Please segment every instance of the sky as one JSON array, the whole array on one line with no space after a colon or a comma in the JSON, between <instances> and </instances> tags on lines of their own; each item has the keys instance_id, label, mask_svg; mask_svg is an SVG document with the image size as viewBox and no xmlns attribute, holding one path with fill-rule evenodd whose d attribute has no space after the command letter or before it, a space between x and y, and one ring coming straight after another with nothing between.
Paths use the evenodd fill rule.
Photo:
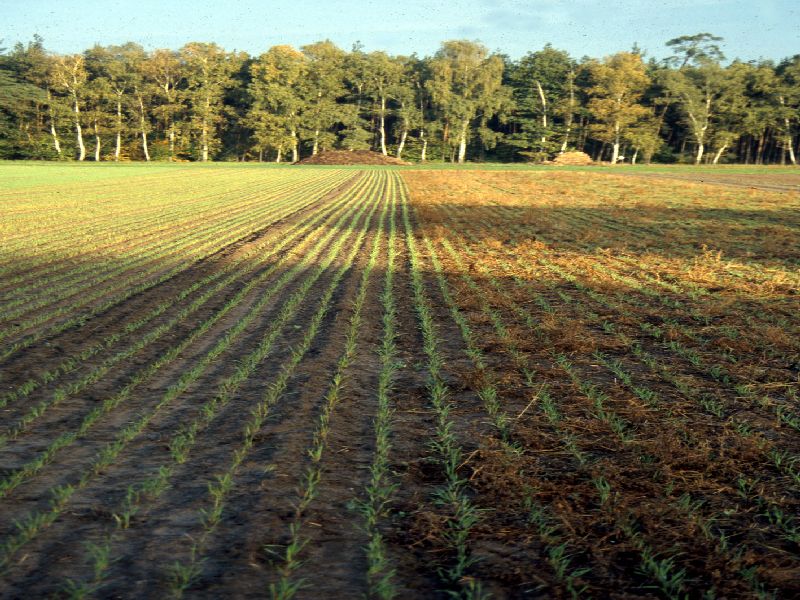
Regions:
<instances>
[{"instance_id":1,"label":"sky","mask_svg":"<svg viewBox=\"0 0 800 600\"><path fill-rule=\"evenodd\" d=\"M583 56L601 57L639 45L648 57L663 58L669 54L664 42L681 35L708 32L725 38L722 48L728 59L756 60L762 58L779 59L800 53L800 0L442 0L431 2L419 0L337 0L324 1L295 0L0 0L0 46L10 46L19 41L28 42L36 32L44 38L46 49L60 53L80 52L96 44L108 45L134 41L149 50L159 48L177 49L189 41L214 42L229 50L241 50L256 56L276 44L302 45L328 38L347 50L359 41L366 51L381 50L394 54L432 55L446 39L479 40L491 50L502 52L516 59L549 43L579 58Z\"/></svg>"}]
</instances>

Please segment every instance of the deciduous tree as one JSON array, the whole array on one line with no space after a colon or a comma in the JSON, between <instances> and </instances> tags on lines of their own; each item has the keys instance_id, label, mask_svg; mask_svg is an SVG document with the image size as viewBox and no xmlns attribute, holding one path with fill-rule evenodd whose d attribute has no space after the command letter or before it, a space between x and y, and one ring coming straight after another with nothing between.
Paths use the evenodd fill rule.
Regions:
<instances>
[{"instance_id":1,"label":"deciduous tree","mask_svg":"<svg viewBox=\"0 0 800 600\"><path fill-rule=\"evenodd\" d=\"M639 54L628 52L620 52L590 66L593 85L590 91L592 96L588 108L597 122L594 127L595 134L599 139L612 145L611 165L616 164L620 153L620 144L629 129L648 114L648 110L639 103L650 81L646 73L645 66Z\"/></svg>"},{"instance_id":2,"label":"deciduous tree","mask_svg":"<svg viewBox=\"0 0 800 600\"><path fill-rule=\"evenodd\" d=\"M292 162L298 161L298 130L304 106L302 95L303 82L308 71L308 62L304 54L289 46L275 46L255 60L250 69L252 78L249 88L252 101L247 120L255 133L256 139L261 149L268 148L274 149L276 153L276 162L280 162L285 151L291 152Z\"/></svg>"},{"instance_id":3,"label":"deciduous tree","mask_svg":"<svg viewBox=\"0 0 800 600\"><path fill-rule=\"evenodd\" d=\"M83 55L78 54L58 57L52 65L52 77L55 84L67 93L70 99L72 107L79 161L83 161L86 156L86 148L84 142L81 109L84 100L83 96L88 76Z\"/></svg>"},{"instance_id":4,"label":"deciduous tree","mask_svg":"<svg viewBox=\"0 0 800 600\"><path fill-rule=\"evenodd\" d=\"M312 146L312 155L316 155L320 149L332 146L336 138L335 134L331 131L335 124L341 123L341 112L337 101L346 94L344 69L346 53L331 41L327 40L302 47L302 51L308 60L308 69L302 83L301 91L304 107L302 123L305 134Z\"/></svg>"},{"instance_id":5,"label":"deciduous tree","mask_svg":"<svg viewBox=\"0 0 800 600\"><path fill-rule=\"evenodd\" d=\"M466 156L466 149L471 127L475 120L481 118L491 118L507 100L508 95L502 84L503 62L499 55L490 55L488 49L480 44L466 40L451 40L443 43L430 64L432 78L427 83L433 101L438 107L446 122L446 128L454 130L454 138L458 147L458 162L463 163Z\"/></svg>"},{"instance_id":6,"label":"deciduous tree","mask_svg":"<svg viewBox=\"0 0 800 600\"><path fill-rule=\"evenodd\" d=\"M192 42L182 47L180 54L186 65L187 95L190 111L190 129L198 138L200 160L204 162L209 160L219 147L219 129L223 122L223 102L225 91L233 84L232 75L238 67L240 57L230 55L215 44Z\"/></svg>"}]
</instances>

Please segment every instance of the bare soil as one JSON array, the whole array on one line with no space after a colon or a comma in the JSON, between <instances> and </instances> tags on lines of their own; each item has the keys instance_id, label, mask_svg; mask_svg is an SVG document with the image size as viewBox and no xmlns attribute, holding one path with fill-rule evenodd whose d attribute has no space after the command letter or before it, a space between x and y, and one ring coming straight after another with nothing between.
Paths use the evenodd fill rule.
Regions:
<instances>
[{"instance_id":1,"label":"bare soil","mask_svg":"<svg viewBox=\"0 0 800 600\"><path fill-rule=\"evenodd\" d=\"M799 199L786 193L582 172L449 172L361 170L296 212L227 244L168 279L10 355L0 366L0 546L0 598L91 596L107 598L167 597L176 590L174 563L191 564L194 544L200 554L183 592L188 598L266 597L281 580L294 527L300 530L299 563L291 577L300 598L371 596L364 510L376 447L375 432L388 236L377 217L394 196L396 225L397 373L392 385L389 475L393 488L378 520L396 598L444 598L478 589L494 598L627 598L800 596L800 483L795 462L800 455L800 323L798 319ZM436 334L449 406L448 427L460 449L459 484L479 515L463 539L467 566L458 582L445 576L458 563L453 508L441 494L448 480L435 443L443 428L432 406L427 357L411 285L411 259L397 186L408 185L411 228ZM343 372L343 393L330 417L316 497L302 512L298 510L326 397L344 351L354 301L375 239L382 247L367 287L355 358ZM126 336L57 373L57 367L125 328L193 283L222 272L219 288L199 288ZM286 370L351 249L356 257L337 283L318 332L291 371ZM285 372L287 382L246 450L246 422ZM351 236L288 318L283 311L338 240ZM211 491L239 455L219 521L210 530ZM270 350L235 387L231 380L276 326L279 332ZM175 460L175 439L196 420L203 423L183 460ZM104 453L145 415L149 420L110 461L95 468ZM106 362L161 326L164 332L121 362ZM125 389L131 390L86 428L87 416ZM169 324L206 290L210 297L180 322ZM160 368L151 367L187 339L187 344ZM203 404L227 394L210 418ZM223 307L251 282L256 282L230 310ZM123 527L119 518L132 501L137 507ZM13 479L43 455L41 465L17 481ZM320 214L324 218L313 230L300 227ZM218 313L221 317L197 335L198 326ZM163 473L163 487L141 487ZM293 240L281 253L269 253L285 239ZM362 225L367 229L360 247L353 242ZM505 425L490 413L492 396ZM250 323L237 335L230 334L245 317ZM73 489L62 506L52 499ZM59 438L64 446L42 455Z\"/></svg>"},{"instance_id":2,"label":"bare soil","mask_svg":"<svg viewBox=\"0 0 800 600\"><path fill-rule=\"evenodd\" d=\"M385 156L381 153L368 150L326 150L314 155L301 160L295 164L306 165L392 165L396 166L409 165L412 163L401 160L391 156Z\"/></svg>"}]
</instances>

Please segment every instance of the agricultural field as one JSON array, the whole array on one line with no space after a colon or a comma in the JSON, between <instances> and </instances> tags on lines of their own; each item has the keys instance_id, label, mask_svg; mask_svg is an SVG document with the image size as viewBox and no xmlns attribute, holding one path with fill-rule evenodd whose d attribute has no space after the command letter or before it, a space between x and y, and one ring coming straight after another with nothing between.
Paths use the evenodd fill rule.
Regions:
<instances>
[{"instance_id":1,"label":"agricultural field","mask_svg":"<svg viewBox=\"0 0 800 600\"><path fill-rule=\"evenodd\" d=\"M236 165L1 165L0 186L0 597L542 598L787 598L800 596L800 196L792 171L711 172L635 169L438 169Z\"/></svg>"}]
</instances>

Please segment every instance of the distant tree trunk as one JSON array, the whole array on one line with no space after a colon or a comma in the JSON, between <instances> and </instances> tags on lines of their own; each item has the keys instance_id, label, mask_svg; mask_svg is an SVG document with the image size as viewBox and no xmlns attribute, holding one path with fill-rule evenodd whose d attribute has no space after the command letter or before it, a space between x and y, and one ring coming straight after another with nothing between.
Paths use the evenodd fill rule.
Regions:
<instances>
[{"instance_id":1,"label":"distant tree trunk","mask_svg":"<svg viewBox=\"0 0 800 600\"><path fill-rule=\"evenodd\" d=\"M317 155L319 147L319 129L317 129L314 133L314 140L312 150L312 156L313 156Z\"/></svg>"},{"instance_id":2,"label":"distant tree trunk","mask_svg":"<svg viewBox=\"0 0 800 600\"><path fill-rule=\"evenodd\" d=\"M612 153L611 162L612 166L616 165L619 157L620 143L620 126L619 121L615 121L615 136L614 141L612 145Z\"/></svg>"},{"instance_id":3,"label":"distant tree trunk","mask_svg":"<svg viewBox=\"0 0 800 600\"><path fill-rule=\"evenodd\" d=\"M762 132L758 139L756 153L756 164L760 165L763 164L763 160L765 140L765 132Z\"/></svg>"},{"instance_id":4,"label":"distant tree trunk","mask_svg":"<svg viewBox=\"0 0 800 600\"><path fill-rule=\"evenodd\" d=\"M715 154L713 160L712 159L712 164L716 165L724 152L728 148L728 144L723 144L718 150Z\"/></svg>"},{"instance_id":5,"label":"distant tree trunk","mask_svg":"<svg viewBox=\"0 0 800 600\"><path fill-rule=\"evenodd\" d=\"M599 150L597 154L594 158L593 160L596 162L600 162L602 159L603 155L606 145L605 143L602 143Z\"/></svg>"},{"instance_id":6,"label":"distant tree trunk","mask_svg":"<svg viewBox=\"0 0 800 600\"><path fill-rule=\"evenodd\" d=\"M117 102L116 127L116 139L114 160L117 162L120 160L121 152L121 144L122 122L122 116L121 101L118 94Z\"/></svg>"},{"instance_id":7,"label":"distant tree trunk","mask_svg":"<svg viewBox=\"0 0 800 600\"><path fill-rule=\"evenodd\" d=\"M82 134L82 128L80 122L80 111L77 94L73 93L73 99L74 101L73 108L75 116L75 122L76 136L79 152L79 161L85 160L86 154L86 150Z\"/></svg>"},{"instance_id":8,"label":"distant tree trunk","mask_svg":"<svg viewBox=\"0 0 800 600\"><path fill-rule=\"evenodd\" d=\"M408 133L407 124L404 124L400 137L399 145L398 146L396 156L399 159L401 159Z\"/></svg>"},{"instance_id":9,"label":"distant tree trunk","mask_svg":"<svg viewBox=\"0 0 800 600\"><path fill-rule=\"evenodd\" d=\"M298 162L299 158L298 153L298 148L296 131L293 128L291 132L292 144L291 148L292 152L292 163Z\"/></svg>"},{"instance_id":10,"label":"distant tree trunk","mask_svg":"<svg viewBox=\"0 0 800 600\"><path fill-rule=\"evenodd\" d=\"M577 145L578 149L585 150L587 145L588 133L588 117L582 116L580 121L579 142Z\"/></svg>"},{"instance_id":11,"label":"distant tree trunk","mask_svg":"<svg viewBox=\"0 0 800 600\"><path fill-rule=\"evenodd\" d=\"M201 141L202 153L201 158L202 162L207 162L209 158L209 132L208 117L210 109L211 100L209 96L206 96L206 109L203 114L201 126Z\"/></svg>"},{"instance_id":12,"label":"distant tree trunk","mask_svg":"<svg viewBox=\"0 0 800 600\"><path fill-rule=\"evenodd\" d=\"M140 126L142 141L142 145L143 151L146 161L150 162L150 153L149 155L146 125L145 110L142 95L137 91L140 113Z\"/></svg>"},{"instance_id":13,"label":"distant tree trunk","mask_svg":"<svg viewBox=\"0 0 800 600\"><path fill-rule=\"evenodd\" d=\"M53 139L54 147L56 151L59 158L63 157L62 156L62 151L60 145L59 139L56 130L55 125L52 120L50 123L50 132Z\"/></svg>"},{"instance_id":14,"label":"distant tree trunk","mask_svg":"<svg viewBox=\"0 0 800 600\"><path fill-rule=\"evenodd\" d=\"M567 113L565 121L565 135L559 152L564 153L567 149L573 121L574 105L575 98L574 95L574 74L571 70L568 75L569 93L569 100Z\"/></svg>"},{"instance_id":15,"label":"distant tree trunk","mask_svg":"<svg viewBox=\"0 0 800 600\"><path fill-rule=\"evenodd\" d=\"M463 121L461 127L459 135L458 156L458 163L460 164L464 163L466 154L466 139L469 122L467 121Z\"/></svg>"},{"instance_id":16,"label":"distant tree trunk","mask_svg":"<svg viewBox=\"0 0 800 600\"><path fill-rule=\"evenodd\" d=\"M702 158L704 154L704 146L703 142L699 142L697 146L697 152L695 158L694 164L698 166L701 162Z\"/></svg>"},{"instance_id":17,"label":"distant tree trunk","mask_svg":"<svg viewBox=\"0 0 800 600\"><path fill-rule=\"evenodd\" d=\"M421 153L421 162L426 162L426 156L428 141L425 135L424 130L420 130L420 140L422 144Z\"/></svg>"},{"instance_id":18,"label":"distant tree trunk","mask_svg":"<svg viewBox=\"0 0 800 600\"><path fill-rule=\"evenodd\" d=\"M639 151L638 148L636 148L632 156L631 160L631 164L634 165L636 164Z\"/></svg>"},{"instance_id":19,"label":"distant tree trunk","mask_svg":"<svg viewBox=\"0 0 800 600\"><path fill-rule=\"evenodd\" d=\"M96 144L95 149L94 158L97 163L101 160L101 139L99 134L98 123L96 117L93 122L93 126Z\"/></svg>"},{"instance_id":20,"label":"distant tree trunk","mask_svg":"<svg viewBox=\"0 0 800 600\"><path fill-rule=\"evenodd\" d=\"M386 101L385 97L381 96L380 101L379 129L379 137L381 153L385 156L387 156L385 125L385 113Z\"/></svg>"},{"instance_id":21,"label":"distant tree trunk","mask_svg":"<svg viewBox=\"0 0 800 600\"><path fill-rule=\"evenodd\" d=\"M54 148L60 160L62 156L62 151L56 128L55 123L55 112L52 106L52 97L49 87L47 91L48 108L50 119L50 133L53 139Z\"/></svg>"},{"instance_id":22,"label":"distant tree trunk","mask_svg":"<svg viewBox=\"0 0 800 600\"><path fill-rule=\"evenodd\" d=\"M542 107L542 121L543 133L541 139L542 144L546 143L547 137L547 128L548 124L547 115L547 101L542 87L540 82L536 79L535 83L538 93Z\"/></svg>"},{"instance_id":23,"label":"distant tree trunk","mask_svg":"<svg viewBox=\"0 0 800 600\"><path fill-rule=\"evenodd\" d=\"M282 146L279 146L277 150L276 163L281 163L282 157Z\"/></svg>"},{"instance_id":24,"label":"distant tree trunk","mask_svg":"<svg viewBox=\"0 0 800 600\"><path fill-rule=\"evenodd\" d=\"M783 119L784 125L784 134L782 162L781 164L785 164L785 160L786 152L788 151L790 161L793 165L797 165L796 159L792 142L790 119L785 115ZM785 107L785 101L783 95L779 95L779 100L782 107Z\"/></svg>"}]
</instances>

